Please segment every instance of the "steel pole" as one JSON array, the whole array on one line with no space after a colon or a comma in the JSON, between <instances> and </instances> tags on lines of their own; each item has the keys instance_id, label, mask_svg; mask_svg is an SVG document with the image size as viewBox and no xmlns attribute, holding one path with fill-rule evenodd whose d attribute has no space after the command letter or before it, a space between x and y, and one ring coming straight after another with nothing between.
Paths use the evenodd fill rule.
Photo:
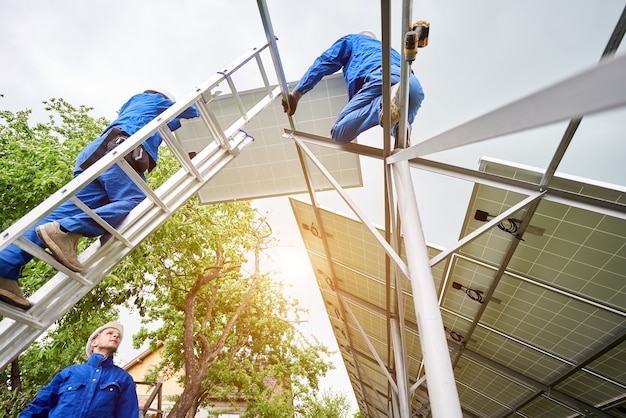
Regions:
<instances>
[{"instance_id":1,"label":"steel pole","mask_svg":"<svg viewBox=\"0 0 626 418\"><path fill-rule=\"evenodd\" d=\"M411 288L416 311L429 395L433 417L438 418L461 418L462 414L438 301L415 195L408 161L404 160L392 163L392 170L394 177L402 230L410 275Z\"/></svg>"}]
</instances>

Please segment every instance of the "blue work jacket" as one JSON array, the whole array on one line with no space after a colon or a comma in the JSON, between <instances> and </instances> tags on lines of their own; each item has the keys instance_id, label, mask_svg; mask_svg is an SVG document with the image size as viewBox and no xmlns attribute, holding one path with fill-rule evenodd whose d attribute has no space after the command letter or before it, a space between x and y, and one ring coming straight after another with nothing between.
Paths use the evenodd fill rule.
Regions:
<instances>
[{"instance_id":1,"label":"blue work jacket","mask_svg":"<svg viewBox=\"0 0 626 418\"><path fill-rule=\"evenodd\" d=\"M108 131L113 128L117 128L131 135L134 134L175 103L171 100L160 94L148 93L141 93L133 96L122 106L119 112L118 118L109 125L104 131L102 136L88 144L78 157L76 163L77 170L83 162L89 158L104 140ZM157 133L155 133L145 140L142 145L151 157L151 162L148 171L151 171L155 166L158 159L158 150L162 140L161 136ZM194 118L200 115L195 105L192 105L175 118L168 123L168 127L173 131L181 127L181 123L179 118Z\"/></svg>"},{"instance_id":2,"label":"blue work jacket","mask_svg":"<svg viewBox=\"0 0 626 418\"><path fill-rule=\"evenodd\" d=\"M113 355L104 359L102 354L93 353L87 363L67 367L57 374L48 385L41 389L36 397L20 415L19 418L103 418L138 418L139 414L138 400L134 381L130 374L113 363Z\"/></svg>"},{"instance_id":3,"label":"blue work jacket","mask_svg":"<svg viewBox=\"0 0 626 418\"><path fill-rule=\"evenodd\" d=\"M380 41L369 36L360 34L350 34L339 39L328 49L321 54L314 62L303 76L298 84L294 89L300 92L304 95L309 91L325 76L331 75L341 69L348 88L348 98L350 99L361 89L368 74L382 66L382 45ZM391 58L392 72L395 66L399 74L399 68L401 61L400 53L392 49Z\"/></svg>"}]
</instances>

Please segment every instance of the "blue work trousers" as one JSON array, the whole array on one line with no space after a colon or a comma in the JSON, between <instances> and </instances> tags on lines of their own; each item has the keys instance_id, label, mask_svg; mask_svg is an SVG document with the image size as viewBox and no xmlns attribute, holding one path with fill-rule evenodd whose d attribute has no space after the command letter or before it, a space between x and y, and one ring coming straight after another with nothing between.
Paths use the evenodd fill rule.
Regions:
<instances>
[{"instance_id":1,"label":"blue work trousers","mask_svg":"<svg viewBox=\"0 0 626 418\"><path fill-rule=\"evenodd\" d=\"M363 86L346 105L337 118L331 129L331 139L337 143L347 143L357 138L359 134L379 124L379 117L382 101L382 69L377 69L368 75ZM408 125L412 124L418 111L424 96L419 80L411 73L409 84ZM392 67L391 84L397 84L400 80L400 67ZM393 134L395 135L395 128Z\"/></svg>"},{"instance_id":2,"label":"blue work trousers","mask_svg":"<svg viewBox=\"0 0 626 418\"><path fill-rule=\"evenodd\" d=\"M76 193L76 197L109 224L115 227L144 199L145 195L141 188L132 181L119 165L115 164L82 189ZM105 230L71 201L69 199L24 233L23 237L45 249L45 246L36 234L36 227L49 222L56 221L69 232L78 233L86 237L95 237L103 234ZM31 254L12 244L0 253L0 277L12 280L18 280L23 266L33 258ZM74 176L78 176L83 171L78 164L86 159L85 150L79 157ZM145 180L144 174L140 174L141 177Z\"/></svg>"}]
</instances>

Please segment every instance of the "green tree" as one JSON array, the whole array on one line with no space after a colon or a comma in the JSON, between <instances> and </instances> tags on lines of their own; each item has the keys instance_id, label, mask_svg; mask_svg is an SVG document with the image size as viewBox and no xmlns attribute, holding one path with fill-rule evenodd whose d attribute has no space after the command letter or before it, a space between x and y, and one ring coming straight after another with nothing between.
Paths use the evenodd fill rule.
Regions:
<instances>
[{"instance_id":1,"label":"green tree","mask_svg":"<svg viewBox=\"0 0 626 418\"><path fill-rule=\"evenodd\" d=\"M319 343L309 341L299 334L294 324L301 313L296 303L283 295L282 288L275 280L260 271L260 258L271 233L264 219L255 212L249 202L203 205L193 198L153 234L115 272L123 282L137 285L145 323L157 322L162 325L151 331L144 328L136 337L136 343L163 341L165 349L163 361L154 373L173 374L184 369L185 373L181 380L184 388L168 417L192 417L200 406L209 406L213 399L245 399L249 405L247 416L281 417L293 415L292 396L300 396L317 387L319 378L326 373L331 365L322 358L328 354L328 349ZM133 272L131 263L142 265L145 274L138 276ZM248 254L254 259L247 264ZM284 390L275 391L278 384Z\"/></svg>"},{"instance_id":2,"label":"green tree","mask_svg":"<svg viewBox=\"0 0 626 418\"><path fill-rule=\"evenodd\" d=\"M350 407L347 397L344 393L335 393L328 388L320 393L314 394L308 397L301 406L298 416L304 418L345 418L349 417Z\"/></svg>"}]
</instances>

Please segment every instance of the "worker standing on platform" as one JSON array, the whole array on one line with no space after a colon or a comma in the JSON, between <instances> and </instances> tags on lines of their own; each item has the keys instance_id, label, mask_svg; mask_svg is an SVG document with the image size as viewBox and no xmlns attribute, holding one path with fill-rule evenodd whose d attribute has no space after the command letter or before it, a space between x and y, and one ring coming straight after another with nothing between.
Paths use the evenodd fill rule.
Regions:
<instances>
[{"instance_id":1,"label":"worker standing on platform","mask_svg":"<svg viewBox=\"0 0 626 418\"><path fill-rule=\"evenodd\" d=\"M332 140L337 143L346 143L356 139L359 134L383 122L382 113L382 43L369 32L362 33L346 35L338 40L317 58L301 79L298 84L282 103L285 112L290 116L295 113L299 99L312 89L325 76L330 75L341 69L348 88L348 102L337 118L330 131ZM399 53L391 49L391 71L392 97L391 110L392 132L394 136L399 119L399 89L401 57ZM408 124L412 124L424 97L421 85L416 76L411 72L409 84Z\"/></svg>"},{"instance_id":2,"label":"worker standing on platform","mask_svg":"<svg viewBox=\"0 0 626 418\"><path fill-rule=\"evenodd\" d=\"M47 247L60 262L72 271L81 272L83 267L77 257L77 245L80 237L96 237L106 232L100 225L68 199L30 229L22 236L43 248ZM118 118L106 129L100 137L88 144L78 157L74 171L74 178L116 146L145 126L160 114L175 104L172 95L163 91L147 90L142 93L134 95L121 107ZM133 182L118 164L114 164L90 183L76 193L76 197L110 225L116 227L146 196L139 186ZM22 269L34 256L15 245L11 244L0 253L0 300L22 309L27 309L31 306L17 282ZM145 171L151 171L155 167L158 159L158 150L163 138L156 132L125 157L125 158L145 181ZM182 126L179 118L192 118L200 116L198 110L192 105L167 124L172 131Z\"/></svg>"}]
</instances>

